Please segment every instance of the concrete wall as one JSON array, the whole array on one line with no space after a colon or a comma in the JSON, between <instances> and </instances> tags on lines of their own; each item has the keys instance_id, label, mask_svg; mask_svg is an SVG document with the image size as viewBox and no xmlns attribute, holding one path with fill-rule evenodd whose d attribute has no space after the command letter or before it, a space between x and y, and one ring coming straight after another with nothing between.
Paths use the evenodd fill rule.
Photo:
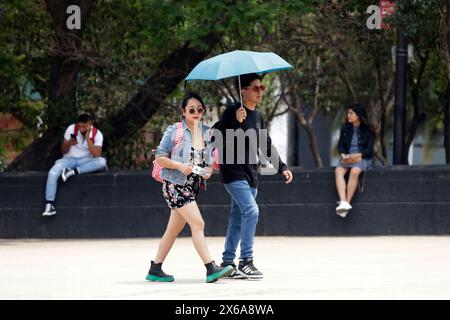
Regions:
<instances>
[{"instance_id":1,"label":"concrete wall","mask_svg":"<svg viewBox=\"0 0 450 320\"><path fill-rule=\"evenodd\" d=\"M294 170L295 182L286 186L280 176L262 176L257 200L260 207L260 219L257 229L257 235L276 236L392 235L435 235L450 234L450 166L397 166L374 169L367 174L364 192L356 195L351 213L344 219L337 217L335 211L337 197L334 184L334 172L332 168L320 170ZM46 173L39 172L17 173L5 173L0 175L0 238L111 238L134 237L161 237L168 220L169 210L162 197L160 184L154 181L147 171L118 172L100 173L74 177L64 184L60 182L56 201L57 215L53 217L42 217ZM208 185L208 191L200 195L198 200L206 225L206 235L211 236L223 236L226 229L230 198L215 175ZM190 235L187 227L182 234Z\"/></svg>"}]
</instances>

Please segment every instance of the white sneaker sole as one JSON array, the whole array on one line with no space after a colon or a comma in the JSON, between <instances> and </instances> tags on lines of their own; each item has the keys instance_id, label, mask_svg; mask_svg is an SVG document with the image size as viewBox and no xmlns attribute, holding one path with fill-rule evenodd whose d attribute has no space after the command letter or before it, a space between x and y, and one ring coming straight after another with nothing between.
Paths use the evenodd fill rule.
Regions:
<instances>
[{"instance_id":1,"label":"white sneaker sole","mask_svg":"<svg viewBox=\"0 0 450 320\"><path fill-rule=\"evenodd\" d=\"M232 276L229 276L221 278L221 279L226 280L232 280L230 281L239 280L246 280L249 278L246 276L242 276L240 273L239 275L231 277Z\"/></svg>"},{"instance_id":2,"label":"white sneaker sole","mask_svg":"<svg viewBox=\"0 0 450 320\"><path fill-rule=\"evenodd\" d=\"M244 278L247 280L261 280L265 277L262 275L248 275L238 269L237 268L237 272L241 275L246 277Z\"/></svg>"},{"instance_id":3,"label":"white sneaker sole","mask_svg":"<svg viewBox=\"0 0 450 320\"><path fill-rule=\"evenodd\" d=\"M54 212L45 212L41 215L44 216L52 216L56 214L56 211L52 211Z\"/></svg>"},{"instance_id":4,"label":"white sneaker sole","mask_svg":"<svg viewBox=\"0 0 450 320\"><path fill-rule=\"evenodd\" d=\"M238 272L237 269L233 269L235 270L229 275L225 277L222 277L222 279L235 280L243 280L247 278L247 276L245 276Z\"/></svg>"},{"instance_id":5,"label":"white sneaker sole","mask_svg":"<svg viewBox=\"0 0 450 320\"><path fill-rule=\"evenodd\" d=\"M340 207L339 205L336 209L336 212L339 216L342 213L348 212L347 213L352 209L352 206L344 207Z\"/></svg>"},{"instance_id":6,"label":"white sneaker sole","mask_svg":"<svg viewBox=\"0 0 450 320\"><path fill-rule=\"evenodd\" d=\"M347 218L346 217L350 210L343 210L339 212L336 212L337 215L343 218Z\"/></svg>"}]
</instances>

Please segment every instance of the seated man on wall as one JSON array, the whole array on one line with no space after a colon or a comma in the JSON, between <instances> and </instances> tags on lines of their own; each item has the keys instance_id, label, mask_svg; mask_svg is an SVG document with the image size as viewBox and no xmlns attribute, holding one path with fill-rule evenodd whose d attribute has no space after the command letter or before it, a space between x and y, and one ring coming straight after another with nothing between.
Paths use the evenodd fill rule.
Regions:
<instances>
[{"instance_id":1,"label":"seated man on wall","mask_svg":"<svg viewBox=\"0 0 450 320\"><path fill-rule=\"evenodd\" d=\"M93 126L93 121L90 115L86 114L82 114L78 118L75 124L70 125L66 130L64 136L64 141L62 145L61 150L63 157L55 162L48 174L45 197L46 201L45 210L42 215L45 216L52 216L56 214L56 210L54 204L57 187L57 182L60 175L63 182L66 182L72 175L83 174L107 169L106 160L101 156L103 141L103 136L101 132Z\"/></svg>"}]
</instances>

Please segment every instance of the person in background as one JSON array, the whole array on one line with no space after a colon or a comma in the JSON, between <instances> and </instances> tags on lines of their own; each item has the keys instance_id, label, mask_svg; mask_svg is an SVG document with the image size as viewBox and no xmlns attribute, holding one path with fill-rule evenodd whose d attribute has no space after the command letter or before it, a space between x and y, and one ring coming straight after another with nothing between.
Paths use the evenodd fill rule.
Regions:
<instances>
[{"instance_id":1,"label":"person in background","mask_svg":"<svg viewBox=\"0 0 450 320\"><path fill-rule=\"evenodd\" d=\"M107 169L107 163L105 158L101 157L103 141L103 135L100 130L93 126L93 121L91 116L87 114L81 114L78 118L75 124L71 124L66 130L64 136L64 140L61 149L63 157L55 162L54 166L50 169L47 179L45 195L45 209L42 216L52 216L56 214L56 209L54 204L57 190L57 183L59 176L64 183L72 176L80 174L84 174Z\"/></svg>"},{"instance_id":2,"label":"person in background","mask_svg":"<svg viewBox=\"0 0 450 320\"><path fill-rule=\"evenodd\" d=\"M348 107L347 116L347 121L341 128L338 148L340 155L340 159L337 164L335 171L336 188L340 199L339 204L336 208L336 214L344 219L352 208L351 202L357 188L360 174L370 168L372 164L373 153L373 149L375 138L375 133L368 122L366 112L364 108L361 104L354 104ZM345 180L345 174L350 171L349 175L348 184Z\"/></svg>"}]
</instances>

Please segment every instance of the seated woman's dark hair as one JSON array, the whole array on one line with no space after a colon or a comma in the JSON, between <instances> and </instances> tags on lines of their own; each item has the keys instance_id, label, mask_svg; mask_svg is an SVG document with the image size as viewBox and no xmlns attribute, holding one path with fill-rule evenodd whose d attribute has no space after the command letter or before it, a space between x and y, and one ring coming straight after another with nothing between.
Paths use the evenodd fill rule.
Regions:
<instances>
[{"instance_id":1,"label":"seated woman's dark hair","mask_svg":"<svg viewBox=\"0 0 450 320\"><path fill-rule=\"evenodd\" d=\"M353 110L358 116L361 122L365 123L366 125L367 119L367 114L365 108L359 103L353 103L355 104L351 104L348 108Z\"/></svg>"},{"instance_id":2,"label":"seated woman's dark hair","mask_svg":"<svg viewBox=\"0 0 450 320\"><path fill-rule=\"evenodd\" d=\"M375 132L375 130L368 118L367 113L363 105L359 103L355 103L350 105L347 107L357 114L360 120L361 124L367 127L372 131Z\"/></svg>"}]
</instances>

